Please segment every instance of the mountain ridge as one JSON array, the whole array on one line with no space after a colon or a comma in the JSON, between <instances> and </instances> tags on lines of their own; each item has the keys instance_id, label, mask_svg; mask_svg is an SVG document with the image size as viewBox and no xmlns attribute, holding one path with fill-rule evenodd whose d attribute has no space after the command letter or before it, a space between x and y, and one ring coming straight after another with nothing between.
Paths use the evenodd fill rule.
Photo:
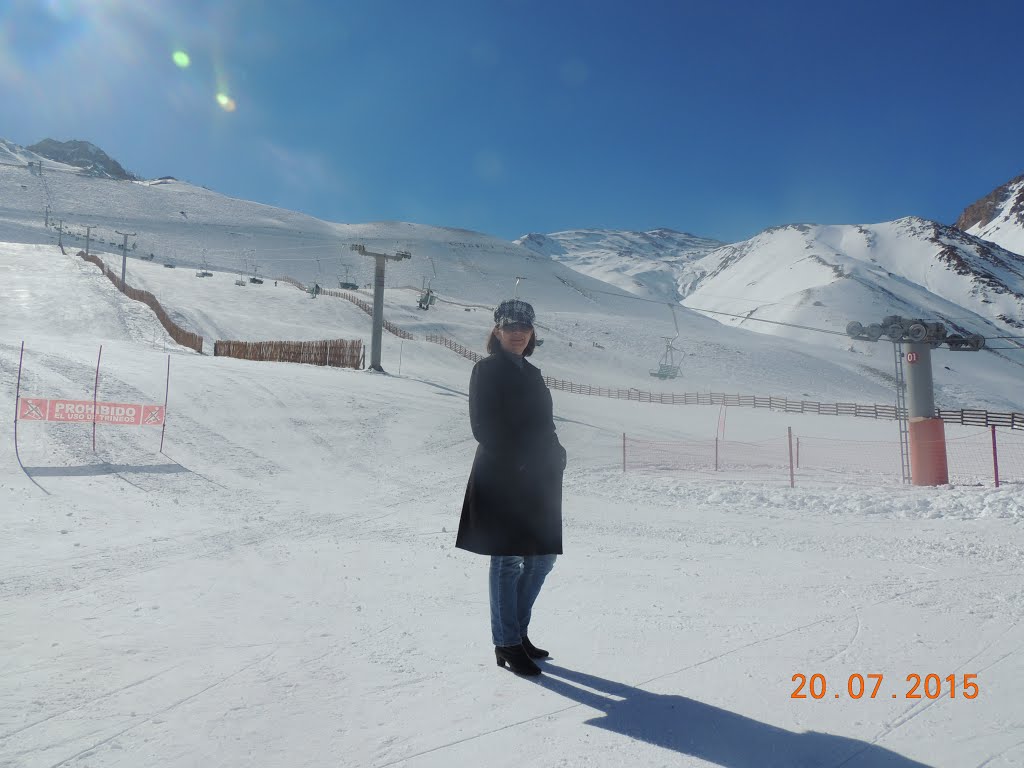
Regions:
<instances>
[{"instance_id":1,"label":"mountain ridge","mask_svg":"<svg viewBox=\"0 0 1024 768\"><path fill-rule=\"evenodd\" d=\"M25 148L39 156L78 168L88 175L125 181L137 181L139 177L125 170L120 164L101 149L90 142L78 140L60 141L47 138Z\"/></svg>"},{"instance_id":2,"label":"mountain ridge","mask_svg":"<svg viewBox=\"0 0 1024 768\"><path fill-rule=\"evenodd\" d=\"M965 209L957 220L955 226L968 233L990 241L1019 255L1024 255L1024 173L997 188Z\"/></svg>"}]
</instances>

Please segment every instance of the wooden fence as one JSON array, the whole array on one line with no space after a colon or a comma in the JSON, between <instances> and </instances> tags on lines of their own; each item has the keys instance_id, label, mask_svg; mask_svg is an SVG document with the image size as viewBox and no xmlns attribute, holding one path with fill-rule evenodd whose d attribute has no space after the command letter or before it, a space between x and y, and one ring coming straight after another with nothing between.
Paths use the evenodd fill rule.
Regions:
<instances>
[{"instance_id":1,"label":"wooden fence","mask_svg":"<svg viewBox=\"0 0 1024 768\"><path fill-rule=\"evenodd\" d=\"M485 356L467 348L460 344L452 340L442 336L432 335L426 335L426 341L436 343L452 350L475 363L484 358Z\"/></svg>"},{"instance_id":2,"label":"wooden fence","mask_svg":"<svg viewBox=\"0 0 1024 768\"><path fill-rule=\"evenodd\" d=\"M280 281L288 283L304 291L307 289L300 281L290 277L286 276L278 278Z\"/></svg>"},{"instance_id":3,"label":"wooden fence","mask_svg":"<svg viewBox=\"0 0 1024 768\"><path fill-rule=\"evenodd\" d=\"M334 339L300 342L264 341L254 342L217 340L214 345L214 355L250 360L300 363L313 365L359 369L363 368L365 363L365 352L361 341L355 340Z\"/></svg>"},{"instance_id":4,"label":"wooden fence","mask_svg":"<svg viewBox=\"0 0 1024 768\"><path fill-rule=\"evenodd\" d=\"M814 401L792 400L783 397L714 393L655 393L634 388L606 388L577 383L545 376L545 382L549 388L570 393L659 404L682 405L717 405L729 407L743 407L762 408L790 413L859 417L892 420L906 417L906 411L898 412L894 405L843 403L822 403ZM996 426L1024 430L1024 412L991 412L981 409L948 409L936 408L935 416L947 423L984 427ZM428 335L426 340L443 346L474 362L480 361L484 356L442 336Z\"/></svg>"},{"instance_id":5,"label":"wooden fence","mask_svg":"<svg viewBox=\"0 0 1024 768\"><path fill-rule=\"evenodd\" d=\"M372 317L373 313L373 306L368 302L351 293L344 291L329 289L321 289L320 294L345 299L355 304ZM414 338L413 334L389 321L383 320L383 328L397 337L410 340Z\"/></svg>"},{"instance_id":6,"label":"wooden fence","mask_svg":"<svg viewBox=\"0 0 1024 768\"><path fill-rule=\"evenodd\" d=\"M152 293L131 287L122 282L121 278L105 265L103 261L93 254L86 255L84 251L79 251L79 256L83 259L98 266L113 284L124 294L130 298L144 303L152 309L170 336L179 344L193 349L202 354L203 344L203 336L187 331L172 320Z\"/></svg>"}]
</instances>

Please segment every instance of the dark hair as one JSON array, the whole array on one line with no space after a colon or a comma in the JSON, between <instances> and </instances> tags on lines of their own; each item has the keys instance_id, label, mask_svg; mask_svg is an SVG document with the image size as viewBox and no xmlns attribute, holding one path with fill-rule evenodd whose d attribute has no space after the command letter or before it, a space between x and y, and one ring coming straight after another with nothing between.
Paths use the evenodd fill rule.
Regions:
<instances>
[{"instance_id":1,"label":"dark hair","mask_svg":"<svg viewBox=\"0 0 1024 768\"><path fill-rule=\"evenodd\" d=\"M486 349L488 353L493 354L502 349L500 339L496 336L497 326L491 330L486 345ZM531 356L536 346L536 333L535 329L531 329L531 337L523 353L523 357L527 357Z\"/></svg>"}]
</instances>

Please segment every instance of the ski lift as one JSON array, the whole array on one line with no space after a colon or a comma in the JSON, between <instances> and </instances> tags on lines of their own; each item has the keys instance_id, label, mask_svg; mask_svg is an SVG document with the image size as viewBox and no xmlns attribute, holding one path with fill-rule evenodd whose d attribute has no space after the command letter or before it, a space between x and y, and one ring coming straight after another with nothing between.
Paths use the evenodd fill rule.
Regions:
<instances>
[{"instance_id":1,"label":"ski lift","mask_svg":"<svg viewBox=\"0 0 1024 768\"><path fill-rule=\"evenodd\" d=\"M358 290L359 288L358 284L350 281L349 278L349 273L350 269L348 264L342 264L345 268L345 278L343 281L339 273L338 278L339 288L343 290Z\"/></svg>"},{"instance_id":2,"label":"ski lift","mask_svg":"<svg viewBox=\"0 0 1024 768\"><path fill-rule=\"evenodd\" d=\"M680 364L676 363L675 353L681 352L678 348L674 347L673 342L679 337L679 329L673 305L669 304L673 319L676 331L675 337L662 337L666 342L666 347L665 352L659 362L658 368L649 371L650 376L664 380L677 378L680 373Z\"/></svg>"},{"instance_id":3,"label":"ski lift","mask_svg":"<svg viewBox=\"0 0 1024 768\"><path fill-rule=\"evenodd\" d=\"M421 292L417 304L418 308L422 310L428 310L436 301L436 297L431 288L432 277L431 280L427 281L425 287L421 288Z\"/></svg>"},{"instance_id":4,"label":"ski lift","mask_svg":"<svg viewBox=\"0 0 1024 768\"><path fill-rule=\"evenodd\" d=\"M208 269L206 258L204 256L202 268L195 273L195 277L199 278L212 277L212 273Z\"/></svg>"}]
</instances>

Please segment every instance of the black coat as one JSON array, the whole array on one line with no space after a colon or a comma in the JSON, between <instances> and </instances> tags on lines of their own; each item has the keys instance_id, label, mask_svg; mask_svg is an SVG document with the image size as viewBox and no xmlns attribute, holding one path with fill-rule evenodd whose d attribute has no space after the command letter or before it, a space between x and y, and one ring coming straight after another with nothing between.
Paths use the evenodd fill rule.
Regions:
<instances>
[{"instance_id":1,"label":"black coat","mask_svg":"<svg viewBox=\"0 0 1024 768\"><path fill-rule=\"evenodd\" d=\"M562 553L562 525L561 516L562 476L567 457L556 436L553 418L552 399L539 370L524 359L521 369L508 353L498 352L478 362L472 371L469 396L470 418L473 434L479 443L467 487L456 544L460 548L486 555L533 555Z\"/></svg>"}]
</instances>

